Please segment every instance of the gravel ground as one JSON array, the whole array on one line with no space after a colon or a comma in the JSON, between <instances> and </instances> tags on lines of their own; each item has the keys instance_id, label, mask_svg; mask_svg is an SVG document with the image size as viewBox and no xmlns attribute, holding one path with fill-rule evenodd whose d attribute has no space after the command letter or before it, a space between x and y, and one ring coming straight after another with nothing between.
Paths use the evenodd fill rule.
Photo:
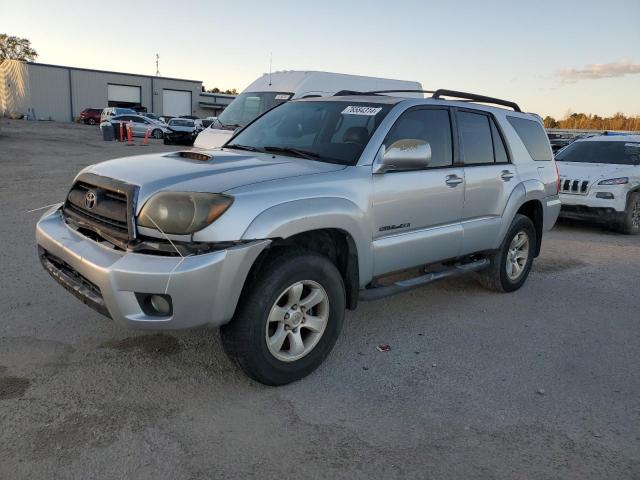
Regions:
<instances>
[{"instance_id":1,"label":"gravel ground","mask_svg":"<svg viewBox=\"0 0 640 480\"><path fill-rule=\"evenodd\" d=\"M217 331L204 329L167 334L126 331L92 311L62 289L41 269L35 252L34 227L40 212L26 211L62 200L75 173L86 165L118 156L171 149L156 141L145 149L101 142L97 127L68 124L0 120L1 263L4 274L0 290L0 478L102 479L121 478L317 478L632 479L640 479L640 377L637 366L640 349L640 237L623 236L593 226L563 222L545 237L543 250L526 285L517 293L500 295L483 290L472 277L450 280L362 306L347 315L343 333L330 357L313 375L287 387L269 388L248 380L223 354ZM383 342L391 345L391 352L379 353L375 347Z\"/></svg>"}]
</instances>

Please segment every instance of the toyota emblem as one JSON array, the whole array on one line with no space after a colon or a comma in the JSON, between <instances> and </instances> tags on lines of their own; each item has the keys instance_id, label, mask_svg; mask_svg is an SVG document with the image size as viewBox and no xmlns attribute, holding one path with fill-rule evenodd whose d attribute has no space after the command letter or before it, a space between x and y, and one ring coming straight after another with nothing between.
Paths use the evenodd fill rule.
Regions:
<instances>
[{"instance_id":1,"label":"toyota emblem","mask_svg":"<svg viewBox=\"0 0 640 480\"><path fill-rule=\"evenodd\" d=\"M86 193L84 201L85 207L89 210L93 209L95 206L97 202L97 196L95 192L91 190L90 190Z\"/></svg>"}]
</instances>

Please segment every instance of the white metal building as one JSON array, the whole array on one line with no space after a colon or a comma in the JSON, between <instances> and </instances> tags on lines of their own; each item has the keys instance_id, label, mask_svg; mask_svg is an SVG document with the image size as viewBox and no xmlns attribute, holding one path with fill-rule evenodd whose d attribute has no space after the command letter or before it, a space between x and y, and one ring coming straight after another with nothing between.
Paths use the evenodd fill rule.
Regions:
<instances>
[{"instance_id":1,"label":"white metal building","mask_svg":"<svg viewBox=\"0 0 640 480\"><path fill-rule=\"evenodd\" d=\"M80 112L86 108L103 108L107 106L138 108L161 115L196 115L202 117L217 115L233 100L234 96L215 94L203 94L201 81L114 72L19 61L9 60L0 64L0 114L9 115L26 115L31 108L37 119L61 121L71 121L79 116Z\"/></svg>"}]
</instances>

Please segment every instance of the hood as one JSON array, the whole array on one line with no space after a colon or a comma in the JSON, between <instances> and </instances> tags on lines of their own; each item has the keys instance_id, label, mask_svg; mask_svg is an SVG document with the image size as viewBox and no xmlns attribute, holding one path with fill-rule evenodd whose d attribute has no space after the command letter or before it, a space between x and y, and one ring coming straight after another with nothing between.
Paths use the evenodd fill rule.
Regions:
<instances>
[{"instance_id":1,"label":"hood","mask_svg":"<svg viewBox=\"0 0 640 480\"><path fill-rule=\"evenodd\" d=\"M179 151L165 154L153 154L122 158L108 161L87 167L83 171L119 180L139 186L138 209L152 194L162 190L222 193L234 188L271 180L342 170L346 166L316 161L268 154L239 153L217 150L205 152L212 157L207 161L181 157Z\"/></svg>"},{"instance_id":2,"label":"hood","mask_svg":"<svg viewBox=\"0 0 640 480\"><path fill-rule=\"evenodd\" d=\"M566 162L556 161L560 174L560 178L587 180L591 183L598 180L627 176L632 176L631 170L636 167L629 165L594 163Z\"/></svg>"}]
</instances>

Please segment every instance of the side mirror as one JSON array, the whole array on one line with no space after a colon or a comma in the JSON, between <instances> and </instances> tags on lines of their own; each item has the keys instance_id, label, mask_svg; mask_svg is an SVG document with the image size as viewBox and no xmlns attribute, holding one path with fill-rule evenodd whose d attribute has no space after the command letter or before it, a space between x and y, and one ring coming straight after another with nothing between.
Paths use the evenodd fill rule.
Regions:
<instances>
[{"instance_id":1,"label":"side mirror","mask_svg":"<svg viewBox=\"0 0 640 480\"><path fill-rule=\"evenodd\" d=\"M403 139L395 142L387 148L383 144L374 165L373 174L379 174L392 171L420 170L427 168L431 160L431 148L429 143L422 140L414 139Z\"/></svg>"}]
</instances>

